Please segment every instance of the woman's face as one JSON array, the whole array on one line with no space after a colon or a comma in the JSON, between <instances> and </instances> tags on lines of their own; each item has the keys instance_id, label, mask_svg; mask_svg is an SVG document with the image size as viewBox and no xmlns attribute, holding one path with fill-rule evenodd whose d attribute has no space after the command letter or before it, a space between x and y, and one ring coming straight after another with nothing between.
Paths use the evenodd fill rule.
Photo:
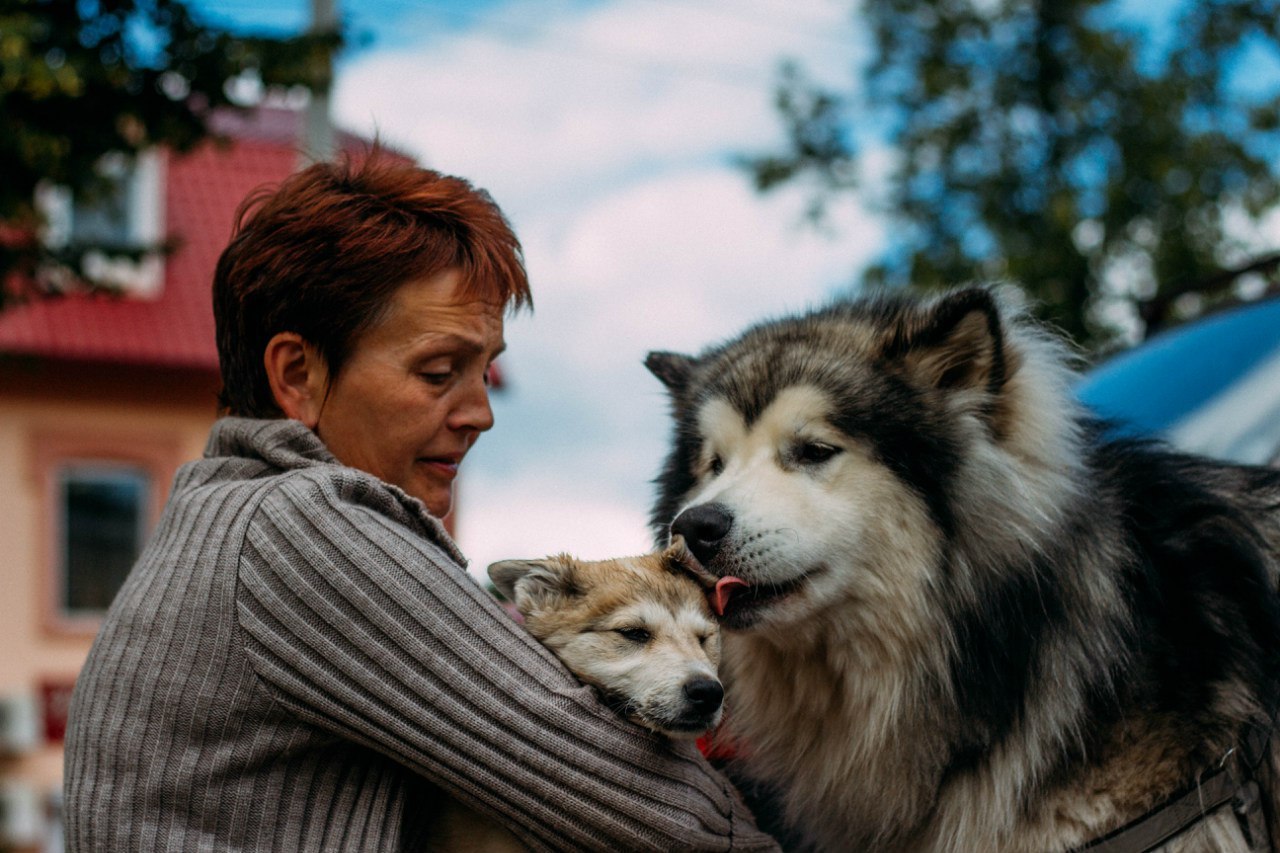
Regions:
<instances>
[{"instance_id":1,"label":"woman's face","mask_svg":"<svg viewBox=\"0 0 1280 853\"><path fill-rule=\"evenodd\" d=\"M341 463L366 471L420 499L433 514L442 517L451 509L452 487L460 462L479 435L494 424L488 398L488 370L504 346L501 304L463 299L456 294L461 276L455 268L428 278L411 281L399 287L382 319L356 339L353 350L337 377L331 381L315 430Z\"/></svg>"}]
</instances>

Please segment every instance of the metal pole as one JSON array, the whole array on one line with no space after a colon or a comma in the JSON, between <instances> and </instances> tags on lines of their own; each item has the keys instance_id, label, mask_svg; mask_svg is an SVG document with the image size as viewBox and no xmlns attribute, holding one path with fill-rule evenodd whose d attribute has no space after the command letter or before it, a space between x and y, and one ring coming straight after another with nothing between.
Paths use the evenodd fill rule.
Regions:
<instances>
[{"instance_id":1,"label":"metal pole","mask_svg":"<svg viewBox=\"0 0 1280 853\"><path fill-rule=\"evenodd\" d=\"M312 87L305 116L305 134L302 147L302 164L332 159L336 152L335 137L330 114L330 89L332 77L332 55L326 52L323 59L324 65L323 72L318 75L319 82ZM311 0L311 23L308 31L315 33L332 33L338 29L338 19L335 0Z\"/></svg>"}]
</instances>

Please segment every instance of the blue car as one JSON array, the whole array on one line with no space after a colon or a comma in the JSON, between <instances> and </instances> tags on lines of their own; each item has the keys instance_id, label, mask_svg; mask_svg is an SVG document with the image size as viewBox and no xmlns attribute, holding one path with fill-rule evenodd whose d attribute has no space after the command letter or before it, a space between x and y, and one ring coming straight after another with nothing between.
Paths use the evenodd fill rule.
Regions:
<instances>
[{"instance_id":1,"label":"blue car","mask_svg":"<svg viewBox=\"0 0 1280 853\"><path fill-rule=\"evenodd\" d=\"M1273 297L1221 312L1157 335L1140 346L1111 358L1086 374L1077 386L1078 397L1124 434L1157 436L1182 449L1240 463L1280 465L1280 297Z\"/></svg>"}]
</instances>

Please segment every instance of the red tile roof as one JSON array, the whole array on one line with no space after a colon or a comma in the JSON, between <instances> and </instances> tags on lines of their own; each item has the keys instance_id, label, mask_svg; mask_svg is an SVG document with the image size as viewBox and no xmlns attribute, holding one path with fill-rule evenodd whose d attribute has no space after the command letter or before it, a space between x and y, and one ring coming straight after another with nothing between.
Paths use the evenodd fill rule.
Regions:
<instances>
[{"instance_id":1,"label":"red tile roof","mask_svg":"<svg viewBox=\"0 0 1280 853\"><path fill-rule=\"evenodd\" d=\"M77 294L20 304L0 313L0 352L52 359L218 371L210 290L215 261L229 240L236 208L248 193L263 184L279 182L297 167L300 113L279 109L264 109L248 115L220 115L214 127L234 140L229 146L205 144L191 154L165 157L164 206L167 234L177 238L179 248L165 260L164 287L157 298ZM342 133L338 143L344 147L365 147L359 139Z\"/></svg>"}]
</instances>

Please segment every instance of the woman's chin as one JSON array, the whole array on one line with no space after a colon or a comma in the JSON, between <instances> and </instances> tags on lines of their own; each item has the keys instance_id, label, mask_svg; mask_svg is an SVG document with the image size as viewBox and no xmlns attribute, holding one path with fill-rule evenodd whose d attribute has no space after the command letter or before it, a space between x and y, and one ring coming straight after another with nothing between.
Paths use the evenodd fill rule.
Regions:
<instances>
[{"instance_id":1,"label":"woman's chin","mask_svg":"<svg viewBox=\"0 0 1280 853\"><path fill-rule=\"evenodd\" d=\"M450 511L452 507L452 485L445 487L435 487L429 490L424 490L420 493L414 495L424 504L431 514L439 518L444 518Z\"/></svg>"},{"instance_id":2,"label":"woman's chin","mask_svg":"<svg viewBox=\"0 0 1280 853\"><path fill-rule=\"evenodd\" d=\"M419 463L403 481L394 483L407 493L421 501L434 516L442 518L450 511L453 500L453 481L456 474L456 465L453 471L445 472L435 471L430 463Z\"/></svg>"}]
</instances>

